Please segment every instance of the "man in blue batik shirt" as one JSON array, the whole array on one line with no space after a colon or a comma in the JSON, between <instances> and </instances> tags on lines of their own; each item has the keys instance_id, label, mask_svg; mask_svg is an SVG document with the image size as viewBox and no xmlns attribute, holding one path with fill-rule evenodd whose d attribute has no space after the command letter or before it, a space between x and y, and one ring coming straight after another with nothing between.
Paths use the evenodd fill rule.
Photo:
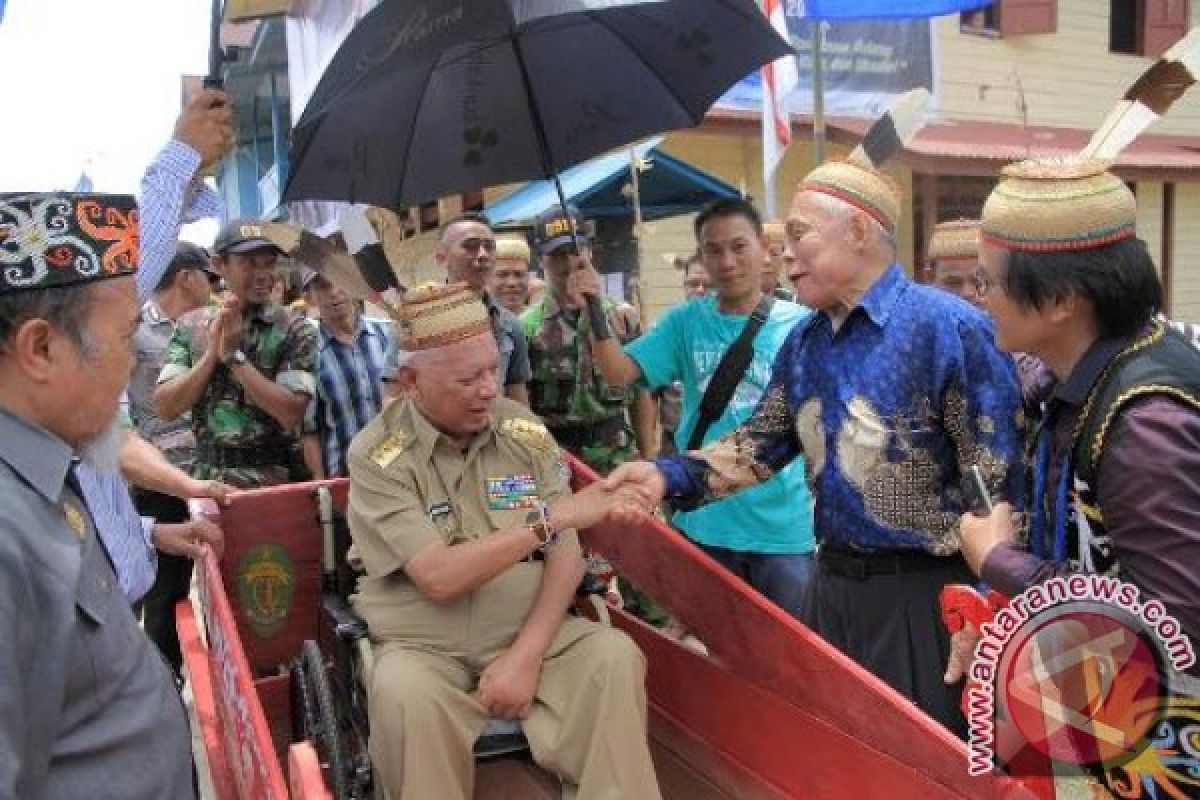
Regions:
<instances>
[{"instance_id":1,"label":"man in blue batik shirt","mask_svg":"<svg viewBox=\"0 0 1200 800\"><path fill-rule=\"evenodd\" d=\"M959 706L961 686L947 686L942 678L950 651L949 635L940 621L939 594L944 585L974 581L959 552L959 518L966 507L965 476L978 464L993 494L1020 506L1023 422L1015 370L1010 358L996 349L990 322L976 309L956 297L912 282L894 260L894 233L901 206L899 190L881 173L846 162L821 165L802 182L787 219L787 237L795 258L789 274L800 301L818 311L792 331L778 354L767 390L750 420L701 451L625 465L610 476L607 485L639 484L648 501L666 497L679 508L694 508L770 479L800 454L805 458L807 480L816 503L817 569L804 604L804 618L816 631L948 727L961 733L965 727Z\"/></svg>"}]
</instances>

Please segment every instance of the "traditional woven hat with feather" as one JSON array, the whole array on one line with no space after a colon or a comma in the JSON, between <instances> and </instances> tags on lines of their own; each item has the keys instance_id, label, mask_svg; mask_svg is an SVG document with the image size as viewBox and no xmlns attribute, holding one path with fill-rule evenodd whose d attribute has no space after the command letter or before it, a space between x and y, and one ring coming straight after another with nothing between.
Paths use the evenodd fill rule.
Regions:
<instances>
[{"instance_id":1,"label":"traditional woven hat with feather","mask_svg":"<svg viewBox=\"0 0 1200 800\"><path fill-rule=\"evenodd\" d=\"M800 191L813 191L838 198L863 211L880 223L890 233L895 233L903 203L901 188L879 169L913 139L925 123L930 94L926 89L918 88L899 96L885 114L871 126L861 143L845 161L826 162L812 170L800 183Z\"/></svg>"},{"instance_id":2,"label":"traditional woven hat with feather","mask_svg":"<svg viewBox=\"0 0 1200 800\"><path fill-rule=\"evenodd\" d=\"M1165 112L1195 81L1200 72L1200 28L1193 29L1132 84L1081 153L1067 158L1034 158L1004 168L1001 179L985 203L982 215L982 240L1010 250L1038 252L1064 251L1094 248L1135 236L1137 202L1127 184L1107 170L1123 149Z\"/></svg>"}]
</instances>

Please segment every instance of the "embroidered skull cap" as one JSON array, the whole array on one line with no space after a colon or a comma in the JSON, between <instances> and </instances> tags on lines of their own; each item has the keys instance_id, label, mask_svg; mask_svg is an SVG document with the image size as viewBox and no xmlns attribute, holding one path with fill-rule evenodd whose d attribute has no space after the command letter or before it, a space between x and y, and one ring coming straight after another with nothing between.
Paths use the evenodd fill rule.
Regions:
<instances>
[{"instance_id":1,"label":"embroidered skull cap","mask_svg":"<svg viewBox=\"0 0 1200 800\"><path fill-rule=\"evenodd\" d=\"M0 195L0 294L71 286L135 273L139 255L138 208L134 196L90 193L28 193Z\"/></svg>"}]
</instances>

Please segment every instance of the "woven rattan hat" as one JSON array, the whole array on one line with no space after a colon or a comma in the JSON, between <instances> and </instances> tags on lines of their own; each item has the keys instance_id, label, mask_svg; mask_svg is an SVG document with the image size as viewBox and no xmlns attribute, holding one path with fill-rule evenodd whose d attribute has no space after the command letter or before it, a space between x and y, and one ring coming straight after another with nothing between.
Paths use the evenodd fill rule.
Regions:
<instances>
[{"instance_id":1,"label":"woven rattan hat","mask_svg":"<svg viewBox=\"0 0 1200 800\"><path fill-rule=\"evenodd\" d=\"M763 233L768 242L772 244L783 243L786 237L786 227L784 222L780 221L771 221L763 223Z\"/></svg>"},{"instance_id":2,"label":"woven rattan hat","mask_svg":"<svg viewBox=\"0 0 1200 800\"><path fill-rule=\"evenodd\" d=\"M982 213L982 237L984 241L1011 250L1040 252L1079 250L1103 246L1135 235L1136 199L1123 181L1107 170L1107 162L1074 158L1041 158L1023 161L1005 168L999 183L988 197Z\"/></svg>"},{"instance_id":3,"label":"woven rattan hat","mask_svg":"<svg viewBox=\"0 0 1200 800\"><path fill-rule=\"evenodd\" d=\"M941 261L952 260L976 261L978 257L980 230L980 220L966 219L958 219L937 224L930 239L927 251L927 258Z\"/></svg>"},{"instance_id":4,"label":"woven rattan hat","mask_svg":"<svg viewBox=\"0 0 1200 800\"><path fill-rule=\"evenodd\" d=\"M525 240L513 237L504 237L498 239L495 255L496 259L514 259L523 261L529 263L531 259L531 251L529 246Z\"/></svg>"},{"instance_id":5,"label":"woven rattan hat","mask_svg":"<svg viewBox=\"0 0 1200 800\"><path fill-rule=\"evenodd\" d=\"M848 161L833 161L820 165L807 175L800 185L800 191L814 191L835 197L865 212L877 221L890 233L895 233L901 209L901 191L892 179L876 169Z\"/></svg>"},{"instance_id":6,"label":"woven rattan hat","mask_svg":"<svg viewBox=\"0 0 1200 800\"><path fill-rule=\"evenodd\" d=\"M455 343L492 330L490 318L487 309L476 293L463 283L418 287L407 294L397 313L401 339L400 348L409 352L432 349Z\"/></svg>"}]
</instances>

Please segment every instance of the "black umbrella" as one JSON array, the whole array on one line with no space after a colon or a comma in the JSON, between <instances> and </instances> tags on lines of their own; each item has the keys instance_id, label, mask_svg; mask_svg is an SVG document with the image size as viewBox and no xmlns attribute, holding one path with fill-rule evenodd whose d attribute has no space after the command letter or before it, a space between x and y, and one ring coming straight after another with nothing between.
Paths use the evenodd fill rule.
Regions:
<instances>
[{"instance_id":1,"label":"black umbrella","mask_svg":"<svg viewBox=\"0 0 1200 800\"><path fill-rule=\"evenodd\" d=\"M558 170L652 133L696 125L725 89L762 65L791 52L790 46L773 31L753 0L386 0L362 19L335 54L293 132L291 173L284 200L325 200L359 202L399 209L461 191L555 175Z\"/></svg>"}]
</instances>

